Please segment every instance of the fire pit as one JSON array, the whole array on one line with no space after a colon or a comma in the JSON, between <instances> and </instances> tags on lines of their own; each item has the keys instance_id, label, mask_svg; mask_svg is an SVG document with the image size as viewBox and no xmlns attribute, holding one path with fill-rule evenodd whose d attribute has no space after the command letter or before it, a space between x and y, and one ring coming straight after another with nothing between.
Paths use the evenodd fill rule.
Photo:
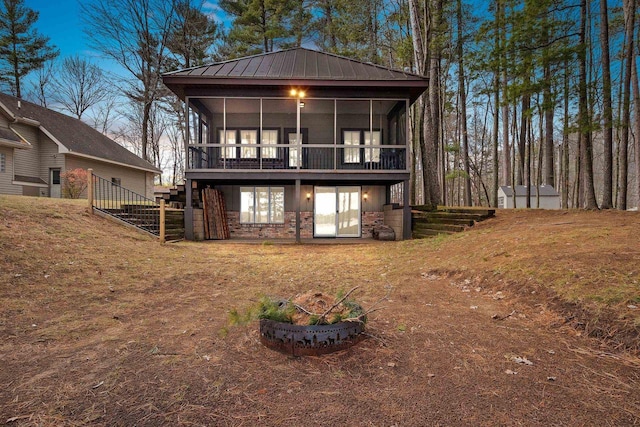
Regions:
<instances>
[{"instance_id":1,"label":"fire pit","mask_svg":"<svg viewBox=\"0 0 640 427\"><path fill-rule=\"evenodd\" d=\"M360 322L343 322L327 325L297 325L264 319L260 319L260 330L261 342L269 348L296 356L325 354L351 347L363 338L364 324Z\"/></svg>"},{"instance_id":2,"label":"fire pit","mask_svg":"<svg viewBox=\"0 0 640 427\"><path fill-rule=\"evenodd\" d=\"M330 302L327 296L319 292L308 292L288 300L263 298L260 304L259 313L261 342L269 348L296 356L311 355L320 355L348 348L362 340L367 314L359 304L347 298L354 288L342 297L337 298L336 302Z\"/></svg>"}]
</instances>

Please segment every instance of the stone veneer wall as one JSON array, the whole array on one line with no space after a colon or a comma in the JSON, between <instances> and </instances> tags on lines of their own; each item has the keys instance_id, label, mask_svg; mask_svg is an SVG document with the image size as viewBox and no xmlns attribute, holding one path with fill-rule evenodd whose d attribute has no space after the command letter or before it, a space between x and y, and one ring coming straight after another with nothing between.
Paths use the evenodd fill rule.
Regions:
<instances>
[{"instance_id":1,"label":"stone veneer wall","mask_svg":"<svg viewBox=\"0 0 640 427\"><path fill-rule=\"evenodd\" d=\"M284 224L241 224L239 220L239 212L235 211L228 211L227 213L231 237L232 238L273 239L295 239L296 228L295 230L295 212L285 212L285 220ZM384 223L384 212L366 212L362 214L362 238L371 238L373 228ZM313 212L301 212L301 238L306 239L313 238ZM204 240L204 234L203 213L202 209L194 209L193 228L194 226L194 240Z\"/></svg>"},{"instance_id":2,"label":"stone veneer wall","mask_svg":"<svg viewBox=\"0 0 640 427\"><path fill-rule=\"evenodd\" d=\"M379 226L384 224L384 212L364 212L362 215L362 238L373 238L373 231L374 227Z\"/></svg>"},{"instance_id":3,"label":"stone veneer wall","mask_svg":"<svg viewBox=\"0 0 640 427\"><path fill-rule=\"evenodd\" d=\"M283 224L241 224L239 220L240 213L237 211L228 211L227 213L231 238L250 238L295 239L296 235L296 212L285 212L285 219ZM313 212L301 212L301 238L307 239L313 237Z\"/></svg>"}]
</instances>

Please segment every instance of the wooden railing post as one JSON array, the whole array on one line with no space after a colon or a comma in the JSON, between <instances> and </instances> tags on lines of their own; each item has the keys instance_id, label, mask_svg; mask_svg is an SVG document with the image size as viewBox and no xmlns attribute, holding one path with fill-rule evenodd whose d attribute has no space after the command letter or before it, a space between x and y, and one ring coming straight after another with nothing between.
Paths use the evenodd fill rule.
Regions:
<instances>
[{"instance_id":1,"label":"wooden railing post","mask_svg":"<svg viewBox=\"0 0 640 427\"><path fill-rule=\"evenodd\" d=\"M165 229L166 231L165 222L165 200L163 199L161 200L160 201L160 206L159 210L160 210L159 220L160 222L159 227L160 227L159 231L160 243L163 244L165 243Z\"/></svg>"},{"instance_id":2,"label":"wooden railing post","mask_svg":"<svg viewBox=\"0 0 640 427\"><path fill-rule=\"evenodd\" d=\"M93 169L89 168L88 170L87 168L87 179L88 183L87 188L87 196L89 213L93 213L94 190L93 179Z\"/></svg>"}]
</instances>

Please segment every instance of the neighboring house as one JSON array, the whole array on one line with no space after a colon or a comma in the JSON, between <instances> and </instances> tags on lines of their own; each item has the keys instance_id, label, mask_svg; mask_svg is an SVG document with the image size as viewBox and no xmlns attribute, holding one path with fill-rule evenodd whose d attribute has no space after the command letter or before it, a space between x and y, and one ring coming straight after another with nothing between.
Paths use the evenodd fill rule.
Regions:
<instances>
[{"instance_id":1,"label":"neighboring house","mask_svg":"<svg viewBox=\"0 0 640 427\"><path fill-rule=\"evenodd\" d=\"M553 209L560 209L560 197L556 190L551 185L531 186L530 203L530 208ZM526 186L519 185L515 187L515 206L514 203L514 193L511 186L500 186L498 192L498 208L526 208L527 188Z\"/></svg>"},{"instance_id":2,"label":"neighboring house","mask_svg":"<svg viewBox=\"0 0 640 427\"><path fill-rule=\"evenodd\" d=\"M153 198L154 175L161 171L80 120L71 117L0 92L0 194L10 194L49 197L62 197L61 173L76 168L93 169L95 174L149 198Z\"/></svg>"},{"instance_id":3,"label":"neighboring house","mask_svg":"<svg viewBox=\"0 0 640 427\"><path fill-rule=\"evenodd\" d=\"M209 186L223 192L232 237L265 238L370 237L372 228L385 222L394 224L397 238L411 237L409 194L410 163L409 152L409 107L427 88L428 80L420 76L305 48L294 48L168 73L163 76L164 83L187 104L189 137L186 146L186 186L188 203L185 212L185 233L188 240L201 235L201 191Z\"/></svg>"}]
</instances>

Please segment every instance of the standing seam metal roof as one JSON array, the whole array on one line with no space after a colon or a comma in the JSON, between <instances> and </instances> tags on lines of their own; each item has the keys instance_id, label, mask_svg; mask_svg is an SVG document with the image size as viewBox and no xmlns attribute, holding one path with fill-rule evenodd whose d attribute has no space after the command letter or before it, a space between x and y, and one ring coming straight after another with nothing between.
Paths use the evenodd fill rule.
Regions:
<instances>
[{"instance_id":1,"label":"standing seam metal roof","mask_svg":"<svg viewBox=\"0 0 640 427\"><path fill-rule=\"evenodd\" d=\"M166 73L164 77L205 77L219 79L230 78L267 79L349 80L362 81L426 81L425 77L402 71L390 69L379 65L367 63L336 55L299 47L281 51L265 53L257 55Z\"/></svg>"}]
</instances>

